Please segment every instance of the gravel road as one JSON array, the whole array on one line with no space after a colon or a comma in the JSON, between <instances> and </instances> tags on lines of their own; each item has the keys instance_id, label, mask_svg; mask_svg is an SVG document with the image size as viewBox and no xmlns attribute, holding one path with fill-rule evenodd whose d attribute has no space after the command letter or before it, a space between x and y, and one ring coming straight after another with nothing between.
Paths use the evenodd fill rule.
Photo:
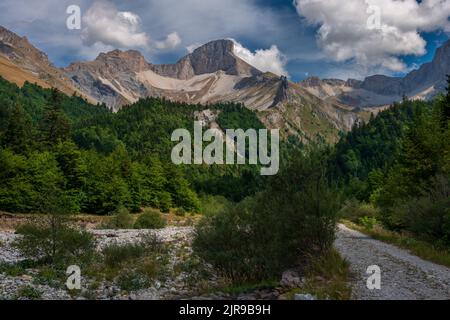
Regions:
<instances>
[{"instance_id":1,"label":"gravel road","mask_svg":"<svg viewBox=\"0 0 450 320\"><path fill-rule=\"evenodd\" d=\"M424 260L412 255L407 251L371 238L359 232L350 229L340 224L335 245L342 256L350 262L354 278L353 289L353 298L359 300L450 300L450 269ZM367 289L367 280L372 274L366 274L368 266L377 265L381 270L381 288L372 290Z\"/></svg>"}]
</instances>

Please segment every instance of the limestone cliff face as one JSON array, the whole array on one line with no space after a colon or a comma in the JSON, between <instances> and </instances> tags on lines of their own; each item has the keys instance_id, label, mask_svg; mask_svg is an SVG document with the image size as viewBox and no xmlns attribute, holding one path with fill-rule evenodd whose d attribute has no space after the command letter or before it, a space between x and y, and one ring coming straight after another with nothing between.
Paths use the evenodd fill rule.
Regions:
<instances>
[{"instance_id":1,"label":"limestone cliff face","mask_svg":"<svg viewBox=\"0 0 450 320\"><path fill-rule=\"evenodd\" d=\"M220 71L224 71L227 75L242 76L253 76L261 74L261 72L234 55L234 42L230 40L216 40L208 43L198 48L175 64L157 65L152 66L152 70L157 74L168 77L186 80L198 75L214 73Z\"/></svg>"}]
</instances>

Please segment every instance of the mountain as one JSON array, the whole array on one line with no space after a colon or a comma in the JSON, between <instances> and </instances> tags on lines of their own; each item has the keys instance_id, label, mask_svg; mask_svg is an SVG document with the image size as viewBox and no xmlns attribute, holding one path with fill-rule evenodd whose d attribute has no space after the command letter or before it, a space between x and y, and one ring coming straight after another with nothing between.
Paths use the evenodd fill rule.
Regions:
<instances>
[{"instance_id":1,"label":"mountain","mask_svg":"<svg viewBox=\"0 0 450 320\"><path fill-rule=\"evenodd\" d=\"M409 73L404 77L391 77L383 75L374 75L366 78L362 81L351 79L346 81L331 79L321 79L314 77L309 78L301 82L300 85L311 93L325 100L355 107L370 107L388 105L396 101L401 101L405 95L411 99L420 99L429 100L445 90L446 84L446 75L450 73L450 41L448 41L438 49L432 61L424 64L417 69Z\"/></svg>"},{"instance_id":2,"label":"mountain","mask_svg":"<svg viewBox=\"0 0 450 320\"><path fill-rule=\"evenodd\" d=\"M126 51L116 50L99 54L94 61L75 62L62 69L55 68L49 61L46 55L31 45L27 40L3 28L0 31L0 75L6 79L21 85L24 81L35 82L44 87L55 87L70 95L75 92L94 102L104 103L110 108L116 111L145 97L162 97L174 101L205 105L224 102L235 102L244 104L247 108L256 111L261 121L269 128L281 129L282 135L296 135L306 141L321 139L331 142L337 141L340 131L348 131L355 123L368 119L371 113L332 101L326 101L312 94L300 85L289 81L286 77L260 71L239 57L235 52L235 43L230 40L222 40L212 41L198 48L175 63L161 65L149 63L140 52L133 50Z\"/></svg>"},{"instance_id":3,"label":"mountain","mask_svg":"<svg viewBox=\"0 0 450 320\"><path fill-rule=\"evenodd\" d=\"M340 131L348 131L356 122L369 117L367 112L354 112L353 108L327 102L311 94L285 77L263 72L252 66L237 56L234 51L234 42L230 40L216 40L203 45L174 64L155 65L150 63L137 51L125 51L116 50L101 54L93 61L73 63L63 70L85 92L116 110L143 97L162 97L179 102L207 104L222 102L241 102L249 109L258 111L261 119L269 128L280 128L287 134L297 134L309 141L321 135L327 140L334 140Z\"/></svg>"},{"instance_id":4,"label":"mountain","mask_svg":"<svg viewBox=\"0 0 450 320\"><path fill-rule=\"evenodd\" d=\"M49 62L47 55L36 48L30 43L26 37L21 37L5 28L0 25L0 75L7 80L21 86L27 81L32 83L36 83L45 88L54 87L69 95L76 93L86 98L91 102L97 102L89 96L83 93L62 70L58 69Z\"/></svg>"},{"instance_id":5,"label":"mountain","mask_svg":"<svg viewBox=\"0 0 450 320\"><path fill-rule=\"evenodd\" d=\"M254 109L263 109L269 107L273 104L278 89L282 83L282 79L271 74L264 74L233 54L234 42L229 40L220 40L211 42L197 49L174 64L157 65L149 63L138 51L125 51L116 50L106 53L101 53L94 61L74 63L64 69L67 75L85 91L98 100L117 110L124 105L135 102L140 98L150 96L162 96L176 101L192 103L210 103L226 101L241 102Z\"/></svg>"}]
</instances>

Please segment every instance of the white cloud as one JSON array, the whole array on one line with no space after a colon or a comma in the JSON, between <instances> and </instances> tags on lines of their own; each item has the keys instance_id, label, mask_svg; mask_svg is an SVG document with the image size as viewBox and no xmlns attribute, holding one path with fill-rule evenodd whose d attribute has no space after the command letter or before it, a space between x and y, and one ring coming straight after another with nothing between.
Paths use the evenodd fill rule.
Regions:
<instances>
[{"instance_id":1,"label":"white cloud","mask_svg":"<svg viewBox=\"0 0 450 320\"><path fill-rule=\"evenodd\" d=\"M261 71L266 72L271 72L278 75L283 75L287 76L289 75L285 67L287 63L287 59L285 55L280 51L276 45L272 45L269 49L258 49L253 53L248 49L244 47L239 43L237 41L233 40L235 44L234 47L234 54L240 58Z\"/></svg>"},{"instance_id":2,"label":"white cloud","mask_svg":"<svg viewBox=\"0 0 450 320\"><path fill-rule=\"evenodd\" d=\"M159 41L152 41L150 37L146 32L142 31L142 25L141 18L135 13L128 11L119 11L113 3L102 0L98 0L92 5L83 16L83 24L82 39L84 44L90 46L101 44L105 46L110 46L118 48L136 48L157 49L162 50L173 49L181 43L181 38L177 32L173 32L168 35L165 40Z\"/></svg>"},{"instance_id":3,"label":"white cloud","mask_svg":"<svg viewBox=\"0 0 450 320\"><path fill-rule=\"evenodd\" d=\"M192 53L195 49L199 48L202 44L197 42L195 43L194 43L186 47L186 50L189 52L187 53Z\"/></svg>"},{"instance_id":4,"label":"white cloud","mask_svg":"<svg viewBox=\"0 0 450 320\"><path fill-rule=\"evenodd\" d=\"M140 31L141 25L141 21L139 16L131 12L123 11L119 11L112 3L104 1L97 1L90 7L83 17L83 25L84 27L82 35L83 42L87 45L91 46L97 43L101 43L105 45L111 45L115 47L148 47L150 40L146 33Z\"/></svg>"},{"instance_id":5,"label":"white cloud","mask_svg":"<svg viewBox=\"0 0 450 320\"><path fill-rule=\"evenodd\" d=\"M419 32L429 32L441 29L446 31L450 30L450 24L448 20L450 13L450 0L424 0L419 3L415 0L347 0L344 5L341 0L293 0L300 16L304 18L308 23L319 27L317 34L318 44L327 55L336 61L342 62L354 59L358 64L368 67L380 67L392 71L405 71L408 66L398 57L402 55L424 55L426 51L426 42L421 36ZM375 29L367 23L378 19L372 20L376 15L379 11L379 24Z\"/></svg>"},{"instance_id":6,"label":"white cloud","mask_svg":"<svg viewBox=\"0 0 450 320\"><path fill-rule=\"evenodd\" d=\"M174 33L170 33L164 41L156 41L155 43L155 47L158 49L164 50L168 49L172 49L176 48L180 43L181 45L181 39L178 33L176 32L172 32Z\"/></svg>"}]
</instances>

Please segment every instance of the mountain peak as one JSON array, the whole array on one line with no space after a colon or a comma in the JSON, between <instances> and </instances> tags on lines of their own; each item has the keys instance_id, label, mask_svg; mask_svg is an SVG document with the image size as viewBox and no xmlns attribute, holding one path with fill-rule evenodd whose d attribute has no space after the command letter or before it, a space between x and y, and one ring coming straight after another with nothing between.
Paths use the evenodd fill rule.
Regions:
<instances>
[{"instance_id":1,"label":"mountain peak","mask_svg":"<svg viewBox=\"0 0 450 320\"><path fill-rule=\"evenodd\" d=\"M234 55L234 43L232 40L226 39L220 39L216 40L213 40L195 49L192 53L192 55L198 54L201 52L207 52L215 55L220 54L225 55L230 54Z\"/></svg>"},{"instance_id":2,"label":"mountain peak","mask_svg":"<svg viewBox=\"0 0 450 320\"><path fill-rule=\"evenodd\" d=\"M80 68L81 65L88 65L92 68L102 71L102 73L106 72L107 70L111 70L115 72L119 71L134 72L140 72L145 71L150 69L150 65L145 58L140 52L136 50L132 50L124 51L117 49L104 53L100 53L94 61L88 62L81 62L73 63L65 70L72 70Z\"/></svg>"},{"instance_id":3,"label":"mountain peak","mask_svg":"<svg viewBox=\"0 0 450 320\"><path fill-rule=\"evenodd\" d=\"M22 63L25 59L31 64L37 63L41 63L47 65L51 65L46 54L36 48L28 41L27 37L21 37L15 33L7 29L0 25L0 53L6 56L10 59L15 61L19 59Z\"/></svg>"},{"instance_id":4,"label":"mountain peak","mask_svg":"<svg viewBox=\"0 0 450 320\"><path fill-rule=\"evenodd\" d=\"M241 59L234 54L234 42L231 40L223 39L211 41L197 48L193 52L179 60L176 64L156 65L152 66L153 71L163 76L185 80L189 79L197 75L208 74L222 71L229 75L242 76L253 76L262 74L263 73Z\"/></svg>"},{"instance_id":5,"label":"mountain peak","mask_svg":"<svg viewBox=\"0 0 450 320\"><path fill-rule=\"evenodd\" d=\"M110 58L114 58L129 59L129 58L134 59L141 59L145 60L144 56L138 51L136 50L131 50L123 51L119 49L116 49L105 53L101 53L97 56L96 60L102 60Z\"/></svg>"}]
</instances>

